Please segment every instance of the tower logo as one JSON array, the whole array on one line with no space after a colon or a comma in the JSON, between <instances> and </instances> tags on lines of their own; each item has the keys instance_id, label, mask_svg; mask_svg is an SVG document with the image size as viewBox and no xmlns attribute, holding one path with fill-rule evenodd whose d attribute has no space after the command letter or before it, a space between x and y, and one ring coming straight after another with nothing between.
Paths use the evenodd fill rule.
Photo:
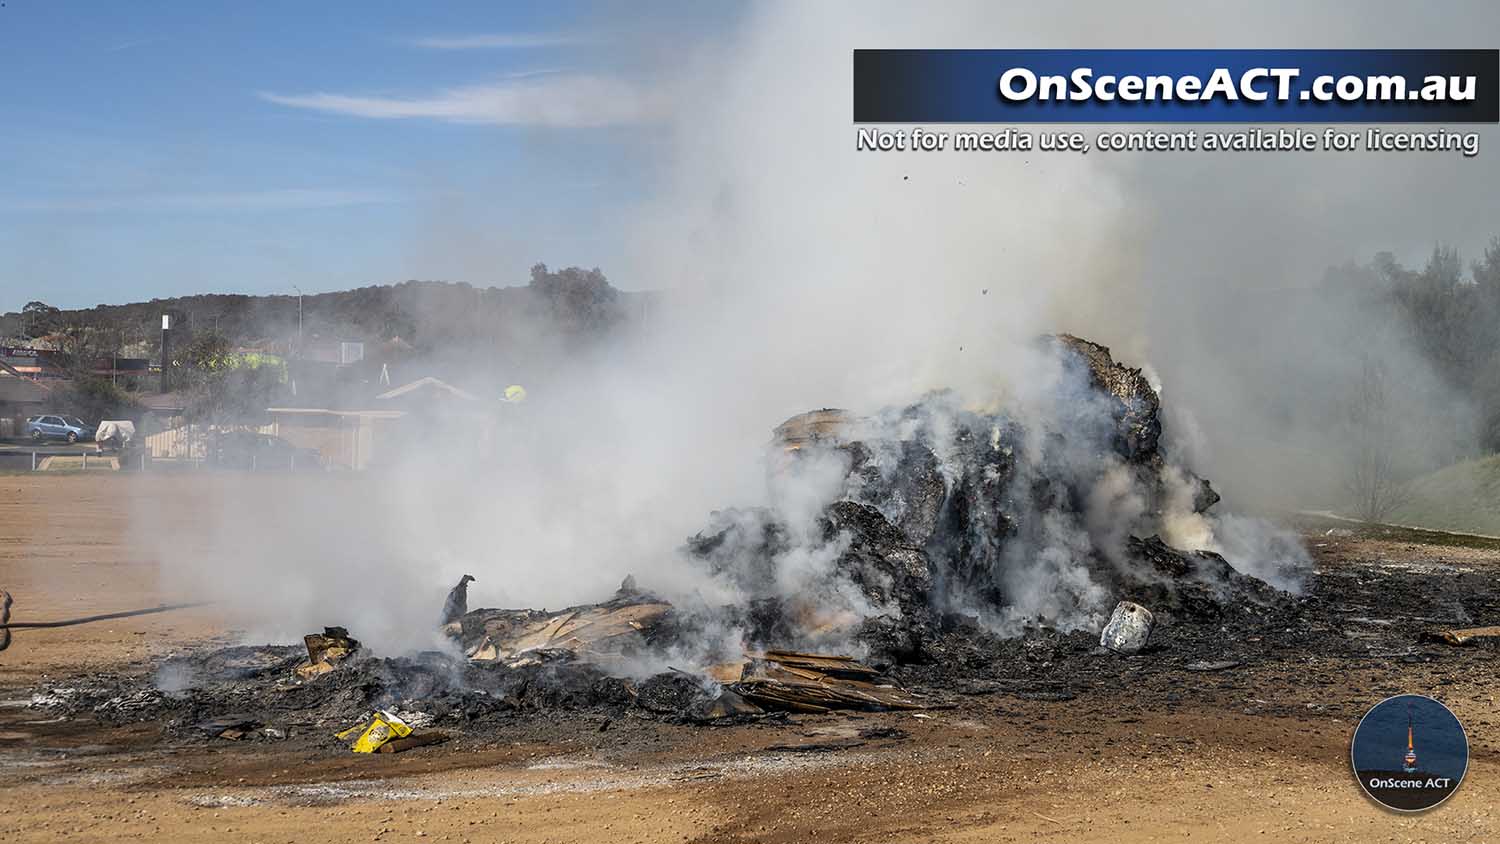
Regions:
<instances>
[{"instance_id":1,"label":"tower logo","mask_svg":"<svg viewBox=\"0 0 1500 844\"><path fill-rule=\"evenodd\" d=\"M1361 787L1371 799L1391 809L1412 812L1433 808L1444 801L1457 789L1467 770L1469 752L1466 735L1459 721L1445 705L1431 698L1419 695L1400 695L1380 702L1369 710L1356 728L1351 749L1352 764Z\"/></svg>"}]
</instances>

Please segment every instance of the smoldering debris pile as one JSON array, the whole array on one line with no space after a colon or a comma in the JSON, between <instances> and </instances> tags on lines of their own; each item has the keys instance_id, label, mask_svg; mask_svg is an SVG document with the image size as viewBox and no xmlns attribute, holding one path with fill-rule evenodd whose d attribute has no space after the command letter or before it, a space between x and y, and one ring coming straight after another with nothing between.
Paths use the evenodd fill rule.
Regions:
<instances>
[{"instance_id":1,"label":"smoldering debris pile","mask_svg":"<svg viewBox=\"0 0 1500 844\"><path fill-rule=\"evenodd\" d=\"M161 718L183 734L241 712L234 733L245 723L273 723L324 735L379 710L413 712L448 725L478 727L526 713L590 710L699 722L764 718L768 713L940 707L956 689L1007 674L1004 662L1046 652L1048 664L1067 657L1119 661L1097 643L1116 602L1141 604L1160 631L1222 629L1235 620L1270 613L1287 595L1222 557L1210 509L1219 499L1212 487L1166 453L1160 396L1141 371L1116 363L1105 347L1066 335L1047 338L1037 347L1036 390L989 408L974 408L950 391L864 417L828 408L794 417L774 430L769 461L769 506L722 510L681 549L734 599L666 601L630 576L609 600L558 611L479 609L445 615L455 651L386 659L369 653L339 627L307 636L306 649L244 648L179 657L163 665L150 689L119 683L44 692L43 705L111 720ZM1285 558L1236 561L1260 572L1286 572L1300 565L1296 543L1265 543ZM1174 536L1193 539L1192 549L1172 547Z\"/></svg>"},{"instance_id":2,"label":"smoldering debris pile","mask_svg":"<svg viewBox=\"0 0 1500 844\"><path fill-rule=\"evenodd\" d=\"M1226 607L1271 605L1280 593L1261 580L1241 573L1217 551L1209 509L1220 499L1209 483L1171 460L1163 448L1160 399L1141 371L1115 363L1106 348L1066 334L1044 340L1042 360L1055 364L1045 405L1022 405L989 412L965 408L952 393L934 393L915 404L862 419L830 408L792 418L775 430L772 487L797 491L790 498L822 485L830 502L803 526L794 507L720 511L709 528L690 540L689 551L748 596L750 641L855 647L883 664L939 661L946 631L965 622L1008 636L1040 625L1098 631L1119 599L1151 606L1162 619L1217 617ZM1307 559L1293 541L1276 545L1282 559L1253 561L1272 570L1293 571ZM1178 532L1203 539L1208 547L1178 550L1161 537Z\"/></svg>"}]
</instances>

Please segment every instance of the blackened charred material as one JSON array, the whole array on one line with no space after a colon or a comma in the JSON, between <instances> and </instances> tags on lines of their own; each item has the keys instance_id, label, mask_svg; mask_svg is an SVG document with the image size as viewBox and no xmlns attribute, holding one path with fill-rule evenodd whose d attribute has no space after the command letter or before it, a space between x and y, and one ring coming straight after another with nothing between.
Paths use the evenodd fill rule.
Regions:
<instances>
[{"instance_id":1,"label":"blackened charred material","mask_svg":"<svg viewBox=\"0 0 1500 844\"><path fill-rule=\"evenodd\" d=\"M880 502L882 509L912 544L923 548L940 529L948 496L948 486L937 457L926 445L915 439L900 442L893 468L884 468L867 443L857 441L842 447L851 457L851 498L861 501Z\"/></svg>"},{"instance_id":2,"label":"blackened charred material","mask_svg":"<svg viewBox=\"0 0 1500 844\"><path fill-rule=\"evenodd\" d=\"M239 713L235 713L208 719L193 726L197 729L211 736L220 737L228 730L242 735L251 731L262 724L254 715Z\"/></svg>"},{"instance_id":3,"label":"blackened charred material","mask_svg":"<svg viewBox=\"0 0 1500 844\"><path fill-rule=\"evenodd\" d=\"M465 574L454 588L448 593L443 610L442 624L447 625L457 621L468 612L467 589L469 583L476 580L473 576Z\"/></svg>"},{"instance_id":4,"label":"blackened charred material","mask_svg":"<svg viewBox=\"0 0 1500 844\"><path fill-rule=\"evenodd\" d=\"M932 615L933 572L926 553L871 505L846 500L833 503L824 513L818 525L823 542L843 548L832 567L865 595L871 605L890 608L892 612L862 621L860 629L844 631L870 644L880 662L919 659L922 643L935 627ZM810 630L793 596L784 596L775 578L777 555L791 548L786 528L778 523L770 510L729 510L716 512L711 526L688 540L686 551L702 560L711 571L724 577L748 596L743 607L723 607L721 617L744 628L747 644L753 647L781 647L801 644L816 631ZM679 616L673 620L690 629L694 619Z\"/></svg>"},{"instance_id":5,"label":"blackened charred material","mask_svg":"<svg viewBox=\"0 0 1500 844\"><path fill-rule=\"evenodd\" d=\"M914 438L894 444L866 441L855 441L844 447L853 459L848 497L875 507L904 534L909 543L925 551L932 560L933 578L940 591L952 589L978 594L992 603L1002 599L993 588L994 574L1002 564L1004 542L1015 534L1020 506L1011 499L1016 472L1014 443L1022 438L1018 427L1008 420L950 408L952 429L941 434L932 430L921 405L914 405L881 422L884 428L912 428ZM927 443L941 439L948 441L950 475ZM941 404L953 397L939 393L924 400Z\"/></svg>"},{"instance_id":6,"label":"blackened charred material","mask_svg":"<svg viewBox=\"0 0 1500 844\"><path fill-rule=\"evenodd\" d=\"M611 600L559 610L466 610L468 575L456 586L443 615L457 626L466 658L434 652L391 660L355 652L336 670L287 683L297 657L273 648L224 652L174 665L172 689L123 684L58 700L58 708L116 721L167 717L180 728L224 713L255 712L297 726L340 723L375 708L420 711L445 724L467 727L565 711L695 722L759 716L759 708L902 708L927 705L950 690L987 689L1037 700L1065 700L1085 687L1118 686L1124 676L1117 656L1099 653L1097 629L1059 632L1044 618L1014 621L1023 636L1003 638L978 616L1007 610L1005 567L1041 547L1037 535L1050 529L1037 514L1079 522L1100 474L1125 468L1130 483L1159 505L1165 461L1160 452L1159 400L1141 371L1113 363L1106 348L1064 335L1053 340L1080 374L1066 388L1078 414L1032 432L1004 414L966 411L952 394L936 393L865 426L842 411L817 411L780 430L788 472L823 453L845 461L846 489L802 540L830 550L838 589L857 588L872 612L831 619L778 583L778 558L793 549L793 530L769 510L720 510L685 550L745 596L736 606L674 609L628 580ZM1215 553L1178 551L1156 537L1138 539L1122 531L1109 548L1093 548L1089 535L1067 551L1108 594L1099 610L1122 598L1146 605L1161 619L1146 652L1174 667L1193 659L1257 659L1229 630L1301 648L1291 635L1305 609L1259 581L1239 574ZM745 665L746 651L806 645L821 638L858 647L865 674L805 676L820 656L794 655L790 664L762 658L718 681L670 670L640 679L642 668L678 647L722 639L725 629L740 632L733 654L710 654L705 664ZM1194 510L1209 507L1218 495L1189 473ZM944 599L961 593L968 605Z\"/></svg>"},{"instance_id":7,"label":"blackened charred material","mask_svg":"<svg viewBox=\"0 0 1500 844\"><path fill-rule=\"evenodd\" d=\"M1489 643L1465 648L1423 640L1434 625L1466 627L1500 618L1500 583L1490 567L1447 564L1393 565L1380 557L1352 558L1333 544L1317 551L1323 562L1308 580L1307 595L1263 607L1253 602L1229 603L1212 619L1162 610L1160 623L1143 655L1127 660L1099 648L1097 630L1058 631L1037 623L1009 639L955 612L941 616L937 637L925 646L928 661L896 665L881 677L929 699L980 697L985 712L1004 713L1015 699L1048 703L1076 696L1094 709L1129 720L1193 707L1246 708L1305 720L1311 712L1356 719L1387 691L1385 675L1369 667L1397 662L1431 685L1493 674L1500 649ZM288 741L339 756L348 752L330 733L377 706L432 715L434 728L487 743L532 738L567 742L610 725L611 743L636 735L654 749L659 732L632 732L643 721L698 722L636 705L636 684L574 661L512 669L497 663L472 663L437 653L390 661L359 654L346 667L306 682L289 682L293 668L307 656L301 644L195 651L169 659L143 674L99 672L33 687L35 718L66 716L84 723L156 722L172 741L219 742L195 725L213 718L245 713L285 731ZM1290 697L1264 693L1289 677L1300 678ZM1194 562L1162 558L1166 570L1192 570ZM256 731L241 741L266 740Z\"/></svg>"},{"instance_id":8,"label":"blackened charred material","mask_svg":"<svg viewBox=\"0 0 1500 844\"><path fill-rule=\"evenodd\" d=\"M773 511L763 508L729 508L712 512L708 526L687 541L685 551L702 561L711 574L725 578L751 595L766 595L775 591L775 557L791 547L785 526L779 523Z\"/></svg>"},{"instance_id":9,"label":"blackened charred material","mask_svg":"<svg viewBox=\"0 0 1500 844\"><path fill-rule=\"evenodd\" d=\"M4 590L0 590L0 651L3 651L9 647L11 640L10 628L2 626L9 622L12 599L11 594Z\"/></svg>"},{"instance_id":10,"label":"blackened charred material","mask_svg":"<svg viewBox=\"0 0 1500 844\"><path fill-rule=\"evenodd\" d=\"M905 534L885 519L875 507L841 500L830 507L824 516L824 537L830 541L841 535L848 535L848 544L834 566L861 589L874 605L895 607L899 612L866 620L861 636L877 642L884 659L909 660L918 658L922 644L934 628L931 604L933 576L930 563L924 551L909 543Z\"/></svg>"},{"instance_id":11,"label":"blackened charred material","mask_svg":"<svg viewBox=\"0 0 1500 844\"><path fill-rule=\"evenodd\" d=\"M1114 414L1118 425L1117 449L1128 461L1140 463L1149 462L1158 456L1161 433L1159 396L1139 369L1125 366L1114 361L1107 347L1071 335L1061 334L1053 338L1062 346L1072 351L1087 370L1091 384L1115 400Z\"/></svg>"},{"instance_id":12,"label":"blackened charred material","mask_svg":"<svg viewBox=\"0 0 1500 844\"><path fill-rule=\"evenodd\" d=\"M696 706L704 705L712 699L712 695L706 690L701 679L679 672L666 672L649 677L637 687L636 699L641 707L656 714L667 715L685 714Z\"/></svg>"},{"instance_id":13,"label":"blackened charred material","mask_svg":"<svg viewBox=\"0 0 1500 844\"><path fill-rule=\"evenodd\" d=\"M400 738L394 739L382 744L376 751L385 754L397 753L416 748L446 742L451 738L448 734L436 731L427 731Z\"/></svg>"},{"instance_id":14,"label":"blackened charred material","mask_svg":"<svg viewBox=\"0 0 1500 844\"><path fill-rule=\"evenodd\" d=\"M1222 615L1226 606L1249 604L1266 607L1285 602L1286 596L1258 579L1239 573L1219 554L1206 551L1184 552L1169 546L1156 535L1145 539L1130 537L1127 541L1126 555L1135 565L1118 570L1115 585L1121 597L1160 611L1184 613L1204 618L1214 618Z\"/></svg>"},{"instance_id":15,"label":"blackened charred material","mask_svg":"<svg viewBox=\"0 0 1500 844\"><path fill-rule=\"evenodd\" d=\"M1133 533L1147 535L1161 529L1158 520L1167 506L1203 512L1219 499L1208 482L1167 461L1161 450L1160 399L1141 370L1115 363L1106 347L1065 334L1045 341L1065 368L1062 414L1034 432L1004 413L971 411L950 391L931 392L915 404L859 420L843 411L815 411L795 417L775 429L773 440L781 449L774 471L794 473L809 465L821 473L830 464L813 462L820 453L845 461L844 495L823 513L824 548L841 541L834 567L839 577L857 587L875 610L844 633L868 646L870 659L885 664L933 660L934 616L959 605L1003 614L1012 601L1006 592L1045 550L1087 568L1092 591L1075 592L1075 617L1106 612L1116 599L1133 599L1173 614L1218 615L1222 604L1245 600L1271 600L1272 590L1237 573L1218 555L1178 552L1157 539L1125 541ZM778 557L792 549L792 534L771 509L717 511L710 526L688 541L686 550L750 596L750 608L732 610L730 616L747 623L748 641L762 647L813 645L839 639L823 626L811 631L797 597L784 595L777 578ZM1105 477L1143 502L1133 522L1118 525L1114 536L1096 536L1086 514Z\"/></svg>"},{"instance_id":16,"label":"blackened charred material","mask_svg":"<svg viewBox=\"0 0 1500 844\"><path fill-rule=\"evenodd\" d=\"M1220 495L1213 489L1208 480L1191 475L1188 480L1193 486L1194 494L1192 504L1192 508L1195 513L1204 513L1221 500Z\"/></svg>"},{"instance_id":17,"label":"blackened charred material","mask_svg":"<svg viewBox=\"0 0 1500 844\"><path fill-rule=\"evenodd\" d=\"M959 426L952 440L961 472L954 480L939 522L939 530L929 537L925 546L937 565L938 578L952 581L949 590L963 591L995 606L1004 603L1004 597L997 588L998 574L1004 563L1006 546L1020 528L1023 505L1011 498L1017 491L1017 467L1013 445L1022 438L1016 426L1008 421L965 413L958 416Z\"/></svg>"},{"instance_id":18,"label":"blackened charred material","mask_svg":"<svg viewBox=\"0 0 1500 844\"><path fill-rule=\"evenodd\" d=\"M839 501L830 506L824 517L824 536L827 541L846 533L852 541L836 565L876 603L884 605L896 604L911 625L927 626L928 597L932 584L931 566L925 554L919 547L909 543L902 532L887 521L874 507L849 501Z\"/></svg>"}]
</instances>

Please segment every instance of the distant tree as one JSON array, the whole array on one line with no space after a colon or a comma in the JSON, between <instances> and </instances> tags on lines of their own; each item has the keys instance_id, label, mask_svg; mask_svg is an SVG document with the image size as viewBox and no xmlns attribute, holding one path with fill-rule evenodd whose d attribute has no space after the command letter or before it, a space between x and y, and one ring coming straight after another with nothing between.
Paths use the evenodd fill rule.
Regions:
<instances>
[{"instance_id":1,"label":"distant tree","mask_svg":"<svg viewBox=\"0 0 1500 844\"><path fill-rule=\"evenodd\" d=\"M390 310L382 314L378 333L381 339L386 340L397 338L403 338L409 342L415 337L417 330L415 320L399 306L392 306Z\"/></svg>"},{"instance_id":2,"label":"distant tree","mask_svg":"<svg viewBox=\"0 0 1500 844\"><path fill-rule=\"evenodd\" d=\"M1409 488L1398 475L1399 436L1390 380L1386 368L1377 360L1367 357L1355 382L1351 386L1345 408L1347 455L1345 488L1351 498L1356 516L1365 522L1381 522L1408 500Z\"/></svg>"},{"instance_id":3,"label":"distant tree","mask_svg":"<svg viewBox=\"0 0 1500 844\"><path fill-rule=\"evenodd\" d=\"M1483 259L1472 265L1471 272L1477 291L1478 305L1474 320L1479 330L1473 340L1479 348L1488 351L1487 359L1481 358L1480 370L1474 384L1474 401L1480 412L1480 446L1487 451L1500 452L1500 237L1492 239L1484 252Z\"/></svg>"},{"instance_id":4,"label":"distant tree","mask_svg":"<svg viewBox=\"0 0 1500 844\"><path fill-rule=\"evenodd\" d=\"M1497 347L1475 385L1476 402L1479 413L1479 446L1487 452L1500 452L1500 347Z\"/></svg>"},{"instance_id":5,"label":"distant tree","mask_svg":"<svg viewBox=\"0 0 1500 844\"><path fill-rule=\"evenodd\" d=\"M1471 272L1475 282L1484 294L1487 304L1500 306L1500 236L1491 239L1484 252L1483 260L1476 262L1472 265Z\"/></svg>"},{"instance_id":6,"label":"distant tree","mask_svg":"<svg viewBox=\"0 0 1500 844\"><path fill-rule=\"evenodd\" d=\"M594 332L610 327L624 319L618 303L619 291L610 285L602 272L597 268L586 271L575 266L551 273L545 264L539 263L532 267L529 288L539 294L546 304L549 314L559 328L569 332Z\"/></svg>"},{"instance_id":7,"label":"distant tree","mask_svg":"<svg viewBox=\"0 0 1500 844\"><path fill-rule=\"evenodd\" d=\"M181 365L203 372L218 372L229 367L233 354L233 346L227 337L220 332L209 331L198 335L185 344L175 356Z\"/></svg>"},{"instance_id":8,"label":"distant tree","mask_svg":"<svg viewBox=\"0 0 1500 844\"><path fill-rule=\"evenodd\" d=\"M22 308L23 324L23 331L26 338L31 339L45 336L53 332L59 322L62 312L57 308L40 301L30 301Z\"/></svg>"},{"instance_id":9,"label":"distant tree","mask_svg":"<svg viewBox=\"0 0 1500 844\"><path fill-rule=\"evenodd\" d=\"M71 378L84 379L92 377L101 359L116 353L120 335L118 331L99 325L97 317L83 312L60 318L51 335L63 356L64 366Z\"/></svg>"},{"instance_id":10,"label":"distant tree","mask_svg":"<svg viewBox=\"0 0 1500 844\"><path fill-rule=\"evenodd\" d=\"M142 408L130 394L105 378L89 376L72 380L61 399L68 411L94 424L106 419L122 419L139 420Z\"/></svg>"},{"instance_id":11,"label":"distant tree","mask_svg":"<svg viewBox=\"0 0 1500 844\"><path fill-rule=\"evenodd\" d=\"M1451 290L1463 282L1463 264L1457 248L1443 244L1436 244L1420 276L1426 284L1435 289Z\"/></svg>"},{"instance_id":12,"label":"distant tree","mask_svg":"<svg viewBox=\"0 0 1500 844\"><path fill-rule=\"evenodd\" d=\"M286 362L273 356L236 353L227 337L217 332L208 331L198 333L175 358L179 361L179 379L187 393L186 415L194 421L215 425L233 425L257 422L264 417L266 408L274 395L287 380Z\"/></svg>"}]
</instances>

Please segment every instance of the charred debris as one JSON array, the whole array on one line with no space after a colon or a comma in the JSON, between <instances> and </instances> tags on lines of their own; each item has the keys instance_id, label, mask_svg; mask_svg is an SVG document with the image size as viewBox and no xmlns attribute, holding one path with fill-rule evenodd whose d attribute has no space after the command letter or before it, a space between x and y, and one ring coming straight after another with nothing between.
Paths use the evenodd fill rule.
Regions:
<instances>
[{"instance_id":1,"label":"charred debris","mask_svg":"<svg viewBox=\"0 0 1500 844\"><path fill-rule=\"evenodd\" d=\"M769 459L770 488L799 490L808 506L721 510L680 550L741 598L727 605L665 600L630 576L607 601L559 610L467 609L469 575L450 594L441 619L454 649L394 658L373 655L341 627L308 635L302 647L236 647L169 658L150 679L111 678L88 687L40 690L35 705L112 721L163 719L170 735L237 738L323 737L382 711L417 730L433 724L463 732L530 716L572 711L700 723L786 718L786 713L940 708L967 694L1001 692L1060 700L1137 658L1222 663L1231 630L1256 625L1296 601L1208 550L1173 548L1161 536L1169 518L1200 518L1219 498L1210 485L1170 459L1164 446L1160 397L1142 372L1115 362L1104 346L1062 334L1041 340L1036 355L1049 387L1044 400L989 410L968 408L946 391L863 418L832 408L801 414L775 428ZM1100 634L1120 601L1141 607L1148 627L1131 649L1101 647Z\"/></svg>"}]
</instances>

